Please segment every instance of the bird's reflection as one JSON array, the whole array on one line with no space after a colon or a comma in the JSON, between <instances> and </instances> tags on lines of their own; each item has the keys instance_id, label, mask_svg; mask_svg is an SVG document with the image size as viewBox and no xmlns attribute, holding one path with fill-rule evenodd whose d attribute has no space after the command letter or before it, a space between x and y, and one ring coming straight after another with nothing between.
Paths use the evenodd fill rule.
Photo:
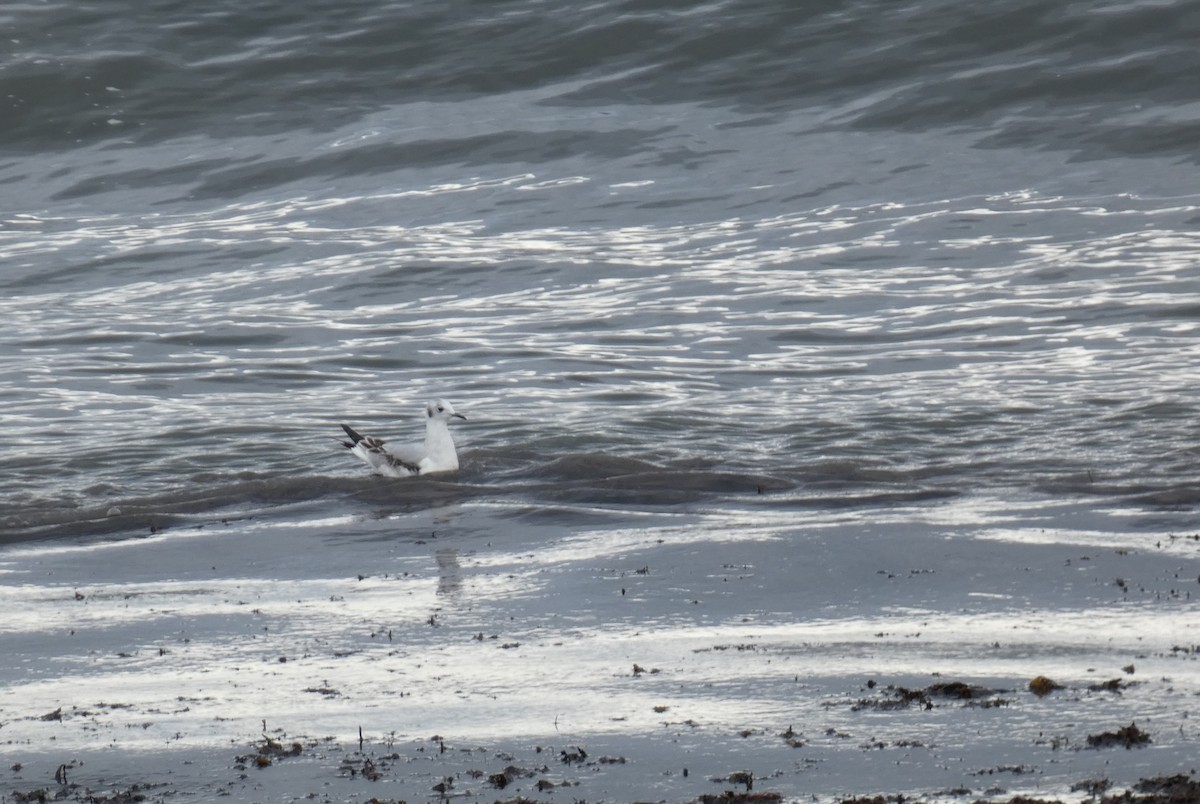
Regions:
<instances>
[{"instance_id":1,"label":"bird's reflection","mask_svg":"<svg viewBox=\"0 0 1200 804\"><path fill-rule=\"evenodd\" d=\"M462 583L461 568L458 559L458 550L454 548L444 548L436 551L435 556L438 569L438 580L437 595L453 595L459 591Z\"/></svg>"}]
</instances>

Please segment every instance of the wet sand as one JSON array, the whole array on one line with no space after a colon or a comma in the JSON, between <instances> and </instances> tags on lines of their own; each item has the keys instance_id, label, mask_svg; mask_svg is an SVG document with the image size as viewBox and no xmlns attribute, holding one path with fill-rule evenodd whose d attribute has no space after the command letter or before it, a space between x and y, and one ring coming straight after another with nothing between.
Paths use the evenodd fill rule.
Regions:
<instances>
[{"instance_id":1,"label":"wet sand","mask_svg":"<svg viewBox=\"0 0 1200 804\"><path fill-rule=\"evenodd\" d=\"M204 801L564 801L841 800L1008 801L1020 796L1074 802L1121 794L1171 800L1142 781L1196 775L1200 736L1193 711L1200 700L1200 543L1185 512L1096 511L1077 504L963 499L853 511L721 505L703 509L614 510L480 502L412 512L376 511L322 517L308 509L268 520L234 516L130 539L23 544L0 552L0 593L7 616L0 629L1 800Z\"/></svg>"}]
</instances>

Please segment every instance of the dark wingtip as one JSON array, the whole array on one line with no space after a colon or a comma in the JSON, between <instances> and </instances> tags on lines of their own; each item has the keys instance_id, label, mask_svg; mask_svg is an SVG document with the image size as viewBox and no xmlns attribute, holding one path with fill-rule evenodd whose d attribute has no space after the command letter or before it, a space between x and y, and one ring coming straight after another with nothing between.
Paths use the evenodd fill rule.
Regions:
<instances>
[{"instance_id":1,"label":"dark wingtip","mask_svg":"<svg viewBox=\"0 0 1200 804\"><path fill-rule=\"evenodd\" d=\"M341 442L348 448L351 448L360 441L362 440L362 436L350 427L349 425L341 424L341 426L346 433L351 438L352 443Z\"/></svg>"}]
</instances>

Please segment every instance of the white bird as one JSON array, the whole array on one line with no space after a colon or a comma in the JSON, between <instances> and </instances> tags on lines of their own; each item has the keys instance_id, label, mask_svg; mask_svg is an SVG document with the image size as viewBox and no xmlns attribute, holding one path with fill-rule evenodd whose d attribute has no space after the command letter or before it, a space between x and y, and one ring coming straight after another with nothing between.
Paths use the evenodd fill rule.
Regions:
<instances>
[{"instance_id":1,"label":"white bird","mask_svg":"<svg viewBox=\"0 0 1200 804\"><path fill-rule=\"evenodd\" d=\"M384 441L374 437L361 435L345 423L340 425L352 441L341 443L371 468L375 473L390 477L403 477L455 471L459 468L458 456L447 425L452 418L467 419L463 414L456 413L449 402L440 398L429 401L426 406L426 429L424 443L387 448Z\"/></svg>"}]
</instances>

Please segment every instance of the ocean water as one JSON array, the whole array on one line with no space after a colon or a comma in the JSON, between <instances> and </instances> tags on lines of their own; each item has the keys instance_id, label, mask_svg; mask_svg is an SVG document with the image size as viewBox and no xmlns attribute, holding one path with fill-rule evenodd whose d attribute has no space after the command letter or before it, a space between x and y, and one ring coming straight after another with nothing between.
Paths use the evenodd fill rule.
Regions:
<instances>
[{"instance_id":1,"label":"ocean water","mask_svg":"<svg viewBox=\"0 0 1200 804\"><path fill-rule=\"evenodd\" d=\"M591 558L608 573L643 523L667 551L685 534L751 533L762 568L813 550L834 578L863 550L885 549L892 526L920 530L932 550L947 533L1013 546L1048 542L1135 551L1200 529L1200 190L1196 184L1200 134L1200 7L1188 2L719 2L608 0L575 6L525 0L428 2L66 3L49 0L0 8L0 533L13 600L39 598L33 566L76 551L155 547L221 531L231 545L302 530L312 568L337 552L399 538L433 580L444 579L446 549L489 578L488 546L503 543L561 569L581 536L613 552ZM425 399L446 396L469 420L453 425L463 468L453 476L398 481L371 477L336 442L341 421L389 440L419 439ZM859 590L836 614L851 618L901 605L955 612L974 588L954 584L904 601ZM727 613L774 612L791 624L806 622L783 576ZM1198 609L1180 594L1161 646L1183 641ZM953 565L970 577L994 555L983 549ZM1184 540L1172 559L1192 578L1197 557ZM1015 616L1037 596L1030 590L995 605ZM256 552L254 572L293 577ZM601 620L588 597L562 609ZM188 576L167 558L155 578ZM437 550L412 539L427 528L438 533ZM915 570L899 558L868 573ZM1091 612L1053 594L1046 606ZM834 553L825 536L856 544ZM33 615L15 631L37 633Z\"/></svg>"},{"instance_id":2,"label":"ocean water","mask_svg":"<svg viewBox=\"0 0 1200 804\"><path fill-rule=\"evenodd\" d=\"M483 494L591 480L601 501L613 474L646 474L638 499L673 501L680 472L695 493L756 490L763 482L801 495L954 494L1005 489L1194 504L1198 499L1195 388L1199 385L1195 50L1200 15L1189 3L1069 4L845 3L799 8L763 3L608 2L552 11L539 2L292 4L20 5L4 11L0 313L0 517L7 539L158 527L220 505L273 504L353 492L367 482L330 439L342 420L391 438L418 438L424 398L447 396L472 418L459 432L464 483ZM111 508L134 513L103 524Z\"/></svg>"}]
</instances>

